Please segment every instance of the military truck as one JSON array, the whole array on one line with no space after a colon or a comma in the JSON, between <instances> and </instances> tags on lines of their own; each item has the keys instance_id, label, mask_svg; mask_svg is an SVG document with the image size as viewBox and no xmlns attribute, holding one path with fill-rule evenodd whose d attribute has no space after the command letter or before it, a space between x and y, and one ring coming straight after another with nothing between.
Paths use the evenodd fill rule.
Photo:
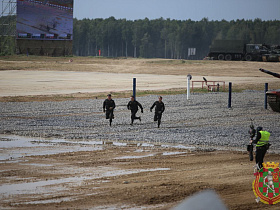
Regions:
<instances>
[{"instance_id":1,"label":"military truck","mask_svg":"<svg viewBox=\"0 0 280 210\"><path fill-rule=\"evenodd\" d=\"M228 60L226 61L235 60L257 61L262 61L262 55L270 53L268 49L267 50L267 45L257 44L248 44L243 40L214 40L211 46L210 45L210 50L208 56L209 57L215 60Z\"/></svg>"}]
</instances>

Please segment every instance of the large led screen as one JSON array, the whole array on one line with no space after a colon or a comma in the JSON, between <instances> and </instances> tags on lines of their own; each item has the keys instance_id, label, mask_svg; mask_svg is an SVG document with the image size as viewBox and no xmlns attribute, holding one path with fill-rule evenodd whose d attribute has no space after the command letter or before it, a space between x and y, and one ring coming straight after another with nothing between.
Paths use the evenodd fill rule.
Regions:
<instances>
[{"instance_id":1,"label":"large led screen","mask_svg":"<svg viewBox=\"0 0 280 210\"><path fill-rule=\"evenodd\" d=\"M17 32L17 39L28 39L51 40L72 40L73 32L73 0L17 0L17 26L16 24Z\"/></svg>"}]
</instances>

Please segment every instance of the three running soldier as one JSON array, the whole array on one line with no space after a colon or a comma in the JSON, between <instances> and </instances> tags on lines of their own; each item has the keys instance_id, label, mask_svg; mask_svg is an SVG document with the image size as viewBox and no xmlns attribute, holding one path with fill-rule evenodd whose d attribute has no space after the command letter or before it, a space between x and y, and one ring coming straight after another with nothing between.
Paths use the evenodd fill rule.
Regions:
<instances>
[{"instance_id":1,"label":"three running soldier","mask_svg":"<svg viewBox=\"0 0 280 210\"><path fill-rule=\"evenodd\" d=\"M112 123L113 118L114 120L114 115L113 113L116 106L114 101L112 98L111 94L109 94L108 93L107 98L103 103L103 112L106 113L106 119L109 119L110 125L111 127ZM138 111L138 106L141 110L141 113L143 113L143 108L141 104L137 101L135 100L134 96L131 96L130 99L129 104L128 102L127 107L130 111L131 109L131 125L133 125L134 121L134 120L138 119L141 123L141 117L137 117L136 114ZM165 106L163 102L162 101L162 97L160 96L158 101L155 101L151 107L150 110L152 113L152 110L155 106L155 110L154 121L158 121L158 127L160 127L161 122L162 114L165 110Z\"/></svg>"}]
</instances>

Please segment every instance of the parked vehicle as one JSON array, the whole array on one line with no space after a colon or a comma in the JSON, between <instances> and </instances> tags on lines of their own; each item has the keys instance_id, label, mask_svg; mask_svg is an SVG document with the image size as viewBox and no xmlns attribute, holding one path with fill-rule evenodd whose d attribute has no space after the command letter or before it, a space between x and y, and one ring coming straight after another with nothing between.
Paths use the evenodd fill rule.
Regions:
<instances>
[{"instance_id":1,"label":"parked vehicle","mask_svg":"<svg viewBox=\"0 0 280 210\"><path fill-rule=\"evenodd\" d=\"M269 60L269 56L270 56L272 51L271 50L269 45L261 44L249 44L247 43L243 40L214 40L211 46L210 45L210 50L208 55L211 59L218 60L228 60L226 61L235 60L257 61L261 61L263 60L263 56Z\"/></svg>"},{"instance_id":2,"label":"parked vehicle","mask_svg":"<svg viewBox=\"0 0 280 210\"><path fill-rule=\"evenodd\" d=\"M263 54L262 56L262 60L265 61L280 62L280 45L274 45L270 47L270 53L268 54Z\"/></svg>"}]
</instances>

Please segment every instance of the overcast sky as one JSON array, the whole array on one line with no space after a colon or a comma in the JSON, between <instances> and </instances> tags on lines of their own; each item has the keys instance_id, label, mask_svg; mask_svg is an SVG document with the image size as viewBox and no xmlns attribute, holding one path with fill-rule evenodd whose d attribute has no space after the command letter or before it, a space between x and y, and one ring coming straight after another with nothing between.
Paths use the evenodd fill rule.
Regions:
<instances>
[{"instance_id":1,"label":"overcast sky","mask_svg":"<svg viewBox=\"0 0 280 210\"><path fill-rule=\"evenodd\" d=\"M260 18L263 20L280 20L280 0L74 0L74 17L79 19L88 18L107 18L111 16L115 17L116 19L125 18L129 20L142 19L146 17L150 19L154 19L162 17L165 18L184 20L189 19L196 20L200 20L205 17L211 20L221 20L251 19Z\"/></svg>"},{"instance_id":2,"label":"overcast sky","mask_svg":"<svg viewBox=\"0 0 280 210\"><path fill-rule=\"evenodd\" d=\"M251 19L259 18L263 20L280 20L280 0L74 0L74 17L79 19L88 18L92 19L97 18L107 18L112 16L116 18L116 19L125 18L129 20L142 19L146 18L153 19L160 18L160 17L173 19L184 20L189 19L196 20L200 20L205 17L211 20L222 20ZM0 4L0 12L2 12L2 4Z\"/></svg>"}]
</instances>

